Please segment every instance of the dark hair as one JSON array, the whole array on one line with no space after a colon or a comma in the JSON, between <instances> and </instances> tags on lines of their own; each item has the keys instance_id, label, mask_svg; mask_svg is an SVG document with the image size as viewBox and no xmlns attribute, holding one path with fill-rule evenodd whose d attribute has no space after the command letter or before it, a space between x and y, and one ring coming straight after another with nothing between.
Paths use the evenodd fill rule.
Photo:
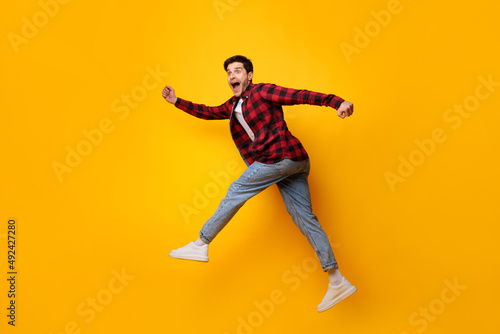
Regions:
<instances>
[{"instance_id":1,"label":"dark hair","mask_svg":"<svg viewBox=\"0 0 500 334\"><path fill-rule=\"evenodd\" d=\"M237 55L229 58L224 62L224 70L227 71L227 67L231 64L235 62L241 62L243 65L247 73L253 72L253 65L250 59L246 58L246 57L241 55Z\"/></svg>"}]
</instances>

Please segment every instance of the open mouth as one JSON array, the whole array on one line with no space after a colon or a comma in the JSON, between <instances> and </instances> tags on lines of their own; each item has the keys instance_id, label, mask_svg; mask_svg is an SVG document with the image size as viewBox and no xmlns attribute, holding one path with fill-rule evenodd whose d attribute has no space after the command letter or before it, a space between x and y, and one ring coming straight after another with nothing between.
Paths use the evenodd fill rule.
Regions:
<instances>
[{"instance_id":1,"label":"open mouth","mask_svg":"<svg viewBox=\"0 0 500 334\"><path fill-rule=\"evenodd\" d=\"M240 89L241 85L241 83L239 82L234 82L230 84L232 85L231 86L233 90L234 91L238 91Z\"/></svg>"}]
</instances>

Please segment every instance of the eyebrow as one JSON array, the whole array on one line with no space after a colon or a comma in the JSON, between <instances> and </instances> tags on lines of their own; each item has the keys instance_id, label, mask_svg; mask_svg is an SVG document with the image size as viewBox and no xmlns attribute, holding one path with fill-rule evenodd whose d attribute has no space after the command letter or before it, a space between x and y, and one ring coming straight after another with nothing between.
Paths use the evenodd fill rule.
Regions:
<instances>
[{"instance_id":1,"label":"eyebrow","mask_svg":"<svg viewBox=\"0 0 500 334\"><path fill-rule=\"evenodd\" d=\"M242 69L244 68L241 67L237 67L232 70ZM231 69L226 70L229 72L230 70L231 72Z\"/></svg>"}]
</instances>

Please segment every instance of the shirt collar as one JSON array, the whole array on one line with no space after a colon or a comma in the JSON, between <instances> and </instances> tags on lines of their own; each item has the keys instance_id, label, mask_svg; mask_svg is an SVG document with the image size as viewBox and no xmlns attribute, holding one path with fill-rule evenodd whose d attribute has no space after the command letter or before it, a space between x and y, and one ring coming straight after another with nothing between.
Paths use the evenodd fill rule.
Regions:
<instances>
[{"instance_id":1,"label":"shirt collar","mask_svg":"<svg viewBox=\"0 0 500 334\"><path fill-rule=\"evenodd\" d=\"M232 99L233 103L238 102L241 98L246 99L248 98L250 94L250 90L253 88L254 84L250 82L247 88L242 94L239 98L233 95Z\"/></svg>"},{"instance_id":2,"label":"shirt collar","mask_svg":"<svg viewBox=\"0 0 500 334\"><path fill-rule=\"evenodd\" d=\"M244 92L242 93L241 97L245 98L246 99L248 98L250 94L250 91L253 87L254 85L251 81L248 86Z\"/></svg>"}]
</instances>

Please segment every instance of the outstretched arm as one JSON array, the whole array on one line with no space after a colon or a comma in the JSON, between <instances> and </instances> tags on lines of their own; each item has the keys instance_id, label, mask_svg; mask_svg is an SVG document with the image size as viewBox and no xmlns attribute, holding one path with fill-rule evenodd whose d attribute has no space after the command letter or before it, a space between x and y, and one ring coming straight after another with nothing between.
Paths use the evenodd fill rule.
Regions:
<instances>
[{"instance_id":1,"label":"outstretched arm","mask_svg":"<svg viewBox=\"0 0 500 334\"><path fill-rule=\"evenodd\" d=\"M162 95L165 100L180 109L193 116L203 119L207 120L228 119L230 116L231 108L232 104L229 100L221 106L213 107L209 107L205 105L193 103L189 101L181 99L176 97L174 88L166 85L162 92Z\"/></svg>"},{"instance_id":2,"label":"outstretched arm","mask_svg":"<svg viewBox=\"0 0 500 334\"><path fill-rule=\"evenodd\" d=\"M337 110L338 116L342 118L342 119L353 114L353 104L333 94L326 94L305 90L298 90L279 86L272 84L264 84L260 90L260 95L267 101L284 105L308 104L322 106L329 106Z\"/></svg>"}]
</instances>

